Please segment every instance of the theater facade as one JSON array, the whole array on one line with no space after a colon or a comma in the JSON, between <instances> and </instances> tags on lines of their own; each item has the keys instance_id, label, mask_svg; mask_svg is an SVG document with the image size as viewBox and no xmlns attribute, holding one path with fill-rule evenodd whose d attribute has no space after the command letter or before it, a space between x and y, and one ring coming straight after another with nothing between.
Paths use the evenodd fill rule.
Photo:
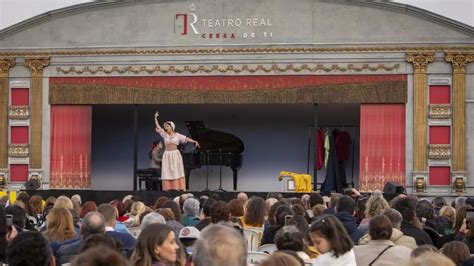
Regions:
<instances>
[{"instance_id":1,"label":"theater facade","mask_svg":"<svg viewBox=\"0 0 474 266\"><path fill-rule=\"evenodd\" d=\"M8 189L19 189L29 180L37 180L43 189L136 189L136 170L152 139L153 127L149 123L156 108L181 125L181 132L185 134L184 119L213 119L216 128L240 134L246 147L237 189L248 191L277 191L281 185L276 177L281 170L310 173L314 178L314 189L318 188L325 179L327 171L317 163L324 142L318 143L318 132L343 131L350 136L347 159L336 162L353 185L364 191L381 188L389 181L401 184L415 194L452 196L474 193L474 49L474 28L415 7L395 3L306 0L218 1L144 1L87 3L45 13L0 31L0 181ZM193 180L190 190L201 190L202 186ZM205 177L204 170L195 176Z\"/></svg>"}]
</instances>

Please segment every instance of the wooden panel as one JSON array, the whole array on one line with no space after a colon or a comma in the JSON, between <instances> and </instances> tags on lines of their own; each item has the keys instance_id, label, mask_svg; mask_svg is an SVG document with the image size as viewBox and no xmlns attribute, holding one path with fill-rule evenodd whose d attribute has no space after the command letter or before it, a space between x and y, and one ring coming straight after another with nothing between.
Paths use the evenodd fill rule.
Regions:
<instances>
[{"instance_id":1,"label":"wooden panel","mask_svg":"<svg viewBox=\"0 0 474 266\"><path fill-rule=\"evenodd\" d=\"M427 86L427 78L426 74L420 73L414 73L414 100L413 104L414 112L414 135L413 137L415 141L413 142L414 148L414 171L426 171L427 165L427 147L426 149L427 141L427 98L426 94Z\"/></svg>"},{"instance_id":2,"label":"wooden panel","mask_svg":"<svg viewBox=\"0 0 474 266\"><path fill-rule=\"evenodd\" d=\"M43 91L42 82L42 77L32 77L32 92L31 115L31 140L30 161L30 165L32 169L41 169L42 165L42 102Z\"/></svg>"},{"instance_id":3,"label":"wooden panel","mask_svg":"<svg viewBox=\"0 0 474 266\"><path fill-rule=\"evenodd\" d=\"M8 78L0 78L0 169L6 169L8 166L8 158L7 154L8 146L8 99L9 91L8 82Z\"/></svg>"}]
</instances>

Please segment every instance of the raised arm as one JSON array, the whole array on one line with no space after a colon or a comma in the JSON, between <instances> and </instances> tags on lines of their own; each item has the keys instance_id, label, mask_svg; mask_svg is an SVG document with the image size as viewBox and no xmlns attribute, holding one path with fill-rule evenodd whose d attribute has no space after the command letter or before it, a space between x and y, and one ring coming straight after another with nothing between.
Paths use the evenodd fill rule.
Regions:
<instances>
[{"instance_id":1,"label":"raised arm","mask_svg":"<svg viewBox=\"0 0 474 266\"><path fill-rule=\"evenodd\" d=\"M157 132L158 134L161 129L162 131L162 129L160 125L158 120L159 114L158 110L155 114L154 118L155 124L155 128Z\"/></svg>"}]
</instances>

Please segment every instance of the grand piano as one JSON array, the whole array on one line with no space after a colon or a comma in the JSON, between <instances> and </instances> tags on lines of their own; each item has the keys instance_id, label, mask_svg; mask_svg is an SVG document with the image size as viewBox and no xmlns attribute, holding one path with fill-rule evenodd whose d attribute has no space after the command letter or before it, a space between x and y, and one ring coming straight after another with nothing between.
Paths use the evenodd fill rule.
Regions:
<instances>
[{"instance_id":1,"label":"grand piano","mask_svg":"<svg viewBox=\"0 0 474 266\"><path fill-rule=\"evenodd\" d=\"M186 122L191 138L199 142L200 148L196 149L192 152L182 154L185 171L186 181L186 189L189 189L189 178L192 170L199 168L205 165L217 165L230 167L233 172L233 187L234 191L237 190L237 183L238 171L242 165L242 153L244 149L244 144L239 138L231 134L210 129L205 127L203 121L186 121ZM221 182L219 189L222 189ZM208 189L207 184L205 189Z\"/></svg>"}]
</instances>

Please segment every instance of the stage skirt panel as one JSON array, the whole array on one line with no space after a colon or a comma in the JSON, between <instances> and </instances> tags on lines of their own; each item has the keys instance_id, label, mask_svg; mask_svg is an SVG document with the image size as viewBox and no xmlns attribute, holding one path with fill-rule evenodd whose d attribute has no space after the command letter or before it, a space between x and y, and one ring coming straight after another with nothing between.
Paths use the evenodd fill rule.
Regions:
<instances>
[{"instance_id":1,"label":"stage skirt panel","mask_svg":"<svg viewBox=\"0 0 474 266\"><path fill-rule=\"evenodd\" d=\"M178 149L173 151L165 151L163 155L162 162L162 172L161 177L163 180L163 190L175 189L180 190L184 190L185 188L184 171L184 167L182 157Z\"/></svg>"}]
</instances>

